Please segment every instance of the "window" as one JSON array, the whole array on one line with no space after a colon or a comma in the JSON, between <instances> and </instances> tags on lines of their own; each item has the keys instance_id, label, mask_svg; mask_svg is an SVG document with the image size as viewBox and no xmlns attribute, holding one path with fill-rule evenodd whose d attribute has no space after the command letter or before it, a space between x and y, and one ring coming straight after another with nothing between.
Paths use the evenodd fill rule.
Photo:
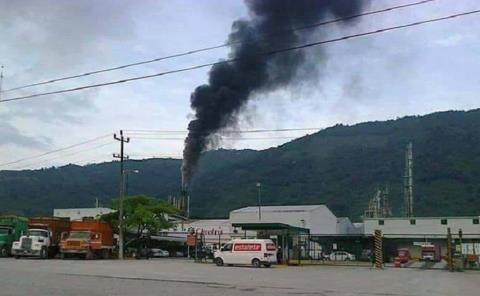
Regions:
<instances>
[{"instance_id":1,"label":"window","mask_svg":"<svg viewBox=\"0 0 480 296\"><path fill-rule=\"evenodd\" d=\"M378 225L384 225L384 220L378 220Z\"/></svg>"},{"instance_id":2,"label":"window","mask_svg":"<svg viewBox=\"0 0 480 296\"><path fill-rule=\"evenodd\" d=\"M410 219L410 225L416 225L416 220L414 219Z\"/></svg>"},{"instance_id":3,"label":"window","mask_svg":"<svg viewBox=\"0 0 480 296\"><path fill-rule=\"evenodd\" d=\"M476 225L480 224L479 222L479 218L473 218L473 219L472 223L474 224L478 224Z\"/></svg>"},{"instance_id":4,"label":"window","mask_svg":"<svg viewBox=\"0 0 480 296\"><path fill-rule=\"evenodd\" d=\"M232 251L232 246L234 246L230 243L231 244L226 244L222 247L221 251Z\"/></svg>"},{"instance_id":5,"label":"window","mask_svg":"<svg viewBox=\"0 0 480 296\"><path fill-rule=\"evenodd\" d=\"M447 225L448 222L447 219L441 219L441 224L443 225Z\"/></svg>"}]
</instances>

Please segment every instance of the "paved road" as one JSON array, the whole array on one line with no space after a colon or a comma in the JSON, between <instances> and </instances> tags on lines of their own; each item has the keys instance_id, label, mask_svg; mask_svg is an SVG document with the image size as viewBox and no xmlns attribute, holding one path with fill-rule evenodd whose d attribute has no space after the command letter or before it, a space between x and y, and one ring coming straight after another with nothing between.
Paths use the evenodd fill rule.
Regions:
<instances>
[{"instance_id":1,"label":"paved road","mask_svg":"<svg viewBox=\"0 0 480 296\"><path fill-rule=\"evenodd\" d=\"M345 295L380 296L447 295L478 296L480 289L480 272L449 273L445 271L434 270L396 269L392 268L380 271L362 267L342 267L326 266L304 267L283 267L254 269L249 267L217 267L211 264L198 264L180 259L158 259L147 261L128 260L124 261L86 261L74 260L70 261L54 260L18 260L3 257L0 261L0 295L80 295L84 296L109 295L263 295L321 295L330 296Z\"/></svg>"}]
</instances>

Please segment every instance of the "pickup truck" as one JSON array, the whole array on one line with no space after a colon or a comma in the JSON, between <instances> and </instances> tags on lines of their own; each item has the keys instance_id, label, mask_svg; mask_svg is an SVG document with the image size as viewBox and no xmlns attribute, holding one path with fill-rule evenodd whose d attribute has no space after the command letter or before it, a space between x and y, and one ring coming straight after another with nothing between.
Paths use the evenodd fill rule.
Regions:
<instances>
[{"instance_id":1,"label":"pickup truck","mask_svg":"<svg viewBox=\"0 0 480 296\"><path fill-rule=\"evenodd\" d=\"M47 217L37 217L35 218L30 218L28 222L28 230L21 236L19 240L13 243L12 249L12 253L17 259L21 257L38 257L43 259L52 258L58 253L61 233L69 230L70 226L70 222L69 218Z\"/></svg>"}]
</instances>

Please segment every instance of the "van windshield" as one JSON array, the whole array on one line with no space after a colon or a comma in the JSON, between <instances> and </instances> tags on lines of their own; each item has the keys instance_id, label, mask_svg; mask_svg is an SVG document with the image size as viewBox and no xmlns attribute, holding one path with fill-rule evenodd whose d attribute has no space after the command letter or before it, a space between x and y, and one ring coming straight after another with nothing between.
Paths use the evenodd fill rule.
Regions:
<instances>
[{"instance_id":1,"label":"van windshield","mask_svg":"<svg viewBox=\"0 0 480 296\"><path fill-rule=\"evenodd\" d=\"M232 251L232 244L230 243L231 244L226 244L222 247L221 251Z\"/></svg>"}]
</instances>

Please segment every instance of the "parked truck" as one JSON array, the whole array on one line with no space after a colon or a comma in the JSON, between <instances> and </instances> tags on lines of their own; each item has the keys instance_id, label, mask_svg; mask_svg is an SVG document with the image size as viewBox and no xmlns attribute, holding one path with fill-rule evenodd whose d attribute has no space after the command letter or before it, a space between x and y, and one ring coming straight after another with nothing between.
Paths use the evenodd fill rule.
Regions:
<instances>
[{"instance_id":1,"label":"parked truck","mask_svg":"<svg viewBox=\"0 0 480 296\"><path fill-rule=\"evenodd\" d=\"M38 257L44 259L55 257L59 250L59 245L62 232L68 231L70 228L70 222L69 218L47 217L37 217L28 219L28 230L21 236L19 240L14 242L12 248L12 253L17 259L21 257Z\"/></svg>"},{"instance_id":2,"label":"parked truck","mask_svg":"<svg viewBox=\"0 0 480 296\"><path fill-rule=\"evenodd\" d=\"M27 227L28 219L26 218L13 215L5 215L0 217L0 257L7 257L11 255L11 250L13 243L19 239L21 235L27 231Z\"/></svg>"},{"instance_id":3,"label":"parked truck","mask_svg":"<svg viewBox=\"0 0 480 296\"><path fill-rule=\"evenodd\" d=\"M428 244L426 245L422 245L421 248L421 259L424 261L428 261L437 262L441 261L441 249L439 245Z\"/></svg>"},{"instance_id":4,"label":"parked truck","mask_svg":"<svg viewBox=\"0 0 480 296\"><path fill-rule=\"evenodd\" d=\"M110 257L113 250L113 232L110 224L103 221L89 219L85 219L82 221L72 221L70 232L62 234L61 249L61 258L64 259L68 257L80 257L86 259L102 258L107 259Z\"/></svg>"}]
</instances>

